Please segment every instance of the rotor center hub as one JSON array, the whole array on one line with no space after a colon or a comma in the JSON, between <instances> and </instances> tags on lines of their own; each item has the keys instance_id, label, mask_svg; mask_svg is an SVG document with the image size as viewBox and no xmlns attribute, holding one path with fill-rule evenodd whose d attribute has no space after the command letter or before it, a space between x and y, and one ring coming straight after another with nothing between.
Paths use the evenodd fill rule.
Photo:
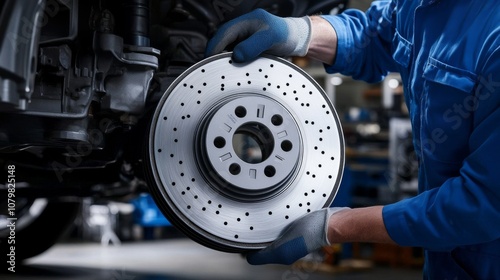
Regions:
<instances>
[{"instance_id":1,"label":"rotor center hub","mask_svg":"<svg viewBox=\"0 0 500 280\"><path fill-rule=\"evenodd\" d=\"M284 182L294 174L300 161L302 146L299 129L293 117L287 109L277 101L266 96L255 94L249 95L241 94L220 105L209 117L207 124L203 127L205 136L202 142L204 151L210 166L208 172L211 177L225 182L225 189L231 193L250 195L260 195L272 193L284 186Z\"/></svg>"},{"instance_id":2,"label":"rotor center hub","mask_svg":"<svg viewBox=\"0 0 500 280\"><path fill-rule=\"evenodd\" d=\"M235 154L242 160L247 163L256 164L263 162L269 158L274 149L274 141L272 133L270 129L260 123L254 122L242 124L236 131L233 136L232 143Z\"/></svg>"}]
</instances>

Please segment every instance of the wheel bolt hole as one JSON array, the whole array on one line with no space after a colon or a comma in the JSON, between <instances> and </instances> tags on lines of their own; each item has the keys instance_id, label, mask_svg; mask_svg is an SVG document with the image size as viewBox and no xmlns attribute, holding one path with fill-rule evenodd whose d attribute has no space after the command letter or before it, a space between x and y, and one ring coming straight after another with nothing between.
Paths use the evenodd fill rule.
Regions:
<instances>
[{"instance_id":1,"label":"wheel bolt hole","mask_svg":"<svg viewBox=\"0 0 500 280\"><path fill-rule=\"evenodd\" d=\"M231 164L229 168L229 172L233 175L237 175L241 172L241 168L239 164L234 163L232 164Z\"/></svg>"},{"instance_id":2,"label":"wheel bolt hole","mask_svg":"<svg viewBox=\"0 0 500 280\"><path fill-rule=\"evenodd\" d=\"M280 115L273 115L271 119L272 124L276 126L279 126L283 124L283 117Z\"/></svg>"},{"instance_id":3,"label":"wheel bolt hole","mask_svg":"<svg viewBox=\"0 0 500 280\"><path fill-rule=\"evenodd\" d=\"M244 118L247 114L247 112L246 108L242 106L238 106L235 110L235 115L240 118Z\"/></svg>"},{"instance_id":4,"label":"wheel bolt hole","mask_svg":"<svg viewBox=\"0 0 500 280\"><path fill-rule=\"evenodd\" d=\"M288 152L292 150L293 146L292 142L288 140L286 140L281 143L281 149L286 152Z\"/></svg>"},{"instance_id":5,"label":"wheel bolt hole","mask_svg":"<svg viewBox=\"0 0 500 280\"><path fill-rule=\"evenodd\" d=\"M215 147L220 149L225 147L226 143L226 140L222 137L216 137L214 140L214 145Z\"/></svg>"},{"instance_id":6,"label":"wheel bolt hole","mask_svg":"<svg viewBox=\"0 0 500 280\"><path fill-rule=\"evenodd\" d=\"M264 173L267 177L271 177L275 176L276 172L276 169L272 166L267 166L266 168L265 166Z\"/></svg>"}]
</instances>

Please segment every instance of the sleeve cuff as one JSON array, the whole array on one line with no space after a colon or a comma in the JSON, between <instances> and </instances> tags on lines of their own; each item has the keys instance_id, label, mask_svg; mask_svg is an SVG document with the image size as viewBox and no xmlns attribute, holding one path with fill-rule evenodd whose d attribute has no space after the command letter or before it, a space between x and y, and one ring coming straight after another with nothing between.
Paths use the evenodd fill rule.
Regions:
<instances>
[{"instance_id":1,"label":"sleeve cuff","mask_svg":"<svg viewBox=\"0 0 500 280\"><path fill-rule=\"evenodd\" d=\"M404 200L396 203L384 206L382 212L384 224L389 235L394 242L401 246L417 246L413 236L412 229L412 224L407 221L405 217L408 207L412 207Z\"/></svg>"}]
</instances>

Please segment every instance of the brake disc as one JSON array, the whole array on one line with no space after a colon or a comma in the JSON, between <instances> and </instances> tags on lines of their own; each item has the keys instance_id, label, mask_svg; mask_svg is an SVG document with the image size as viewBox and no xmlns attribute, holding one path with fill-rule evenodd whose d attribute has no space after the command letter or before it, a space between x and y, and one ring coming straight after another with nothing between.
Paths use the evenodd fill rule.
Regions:
<instances>
[{"instance_id":1,"label":"brake disc","mask_svg":"<svg viewBox=\"0 0 500 280\"><path fill-rule=\"evenodd\" d=\"M230 53L224 53L206 59L194 65L177 78L160 101L153 117L149 133L148 154L152 192L156 202L167 218L193 240L213 249L230 252L238 252L265 247L275 240L289 223L310 212L329 206L335 197L342 175L344 164L344 141L337 113L321 87L304 71L287 60L271 56L264 56L245 64L233 63Z\"/></svg>"}]
</instances>

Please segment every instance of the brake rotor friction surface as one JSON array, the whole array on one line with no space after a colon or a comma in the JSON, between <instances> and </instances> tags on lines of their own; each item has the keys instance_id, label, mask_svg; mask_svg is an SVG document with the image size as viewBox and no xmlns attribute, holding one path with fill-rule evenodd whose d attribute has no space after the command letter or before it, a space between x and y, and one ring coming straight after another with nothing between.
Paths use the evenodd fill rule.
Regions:
<instances>
[{"instance_id":1,"label":"brake rotor friction surface","mask_svg":"<svg viewBox=\"0 0 500 280\"><path fill-rule=\"evenodd\" d=\"M263 248L275 240L289 223L307 213L331 205L340 183L344 164L344 140L337 114L320 86L300 68L282 58L263 56L248 64L232 63L231 53L223 53L206 59L194 65L175 80L159 103L152 121L149 138L149 157L155 188L157 202L165 215L193 239L206 246L223 251L240 251Z\"/></svg>"}]
</instances>

